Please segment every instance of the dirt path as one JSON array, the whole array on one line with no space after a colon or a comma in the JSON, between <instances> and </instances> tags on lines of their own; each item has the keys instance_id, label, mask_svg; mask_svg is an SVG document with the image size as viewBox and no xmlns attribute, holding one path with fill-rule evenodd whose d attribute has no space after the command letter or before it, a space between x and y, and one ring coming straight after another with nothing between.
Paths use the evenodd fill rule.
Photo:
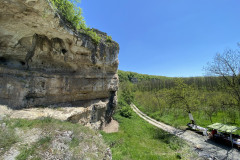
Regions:
<instances>
[{"instance_id":1,"label":"dirt path","mask_svg":"<svg viewBox=\"0 0 240 160\"><path fill-rule=\"evenodd\" d=\"M134 104L131 104L131 107L133 110L135 112L142 118L151 124L166 131L179 137L191 143L195 149L194 149L198 154L201 157L212 159L227 160L240 160L240 152L236 149L219 144L214 142L210 140L206 137L189 130L181 130L157 121L149 117L145 114L140 111Z\"/></svg>"}]
</instances>

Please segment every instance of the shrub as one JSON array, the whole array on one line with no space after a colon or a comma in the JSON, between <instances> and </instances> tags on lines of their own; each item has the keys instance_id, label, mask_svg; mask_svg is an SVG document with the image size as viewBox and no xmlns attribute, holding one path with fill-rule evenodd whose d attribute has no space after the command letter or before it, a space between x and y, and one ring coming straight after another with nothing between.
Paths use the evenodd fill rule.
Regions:
<instances>
[{"instance_id":1,"label":"shrub","mask_svg":"<svg viewBox=\"0 0 240 160\"><path fill-rule=\"evenodd\" d=\"M97 33L92 30L93 29L88 29L86 32L86 34L90 36L95 44L98 44L100 42L101 38L102 37L100 37L96 34Z\"/></svg>"},{"instance_id":2,"label":"shrub","mask_svg":"<svg viewBox=\"0 0 240 160\"><path fill-rule=\"evenodd\" d=\"M124 91L123 89L122 96L124 100L125 100L127 104L131 104L132 103L134 99L134 95L132 91L128 88L127 87Z\"/></svg>"},{"instance_id":3,"label":"shrub","mask_svg":"<svg viewBox=\"0 0 240 160\"><path fill-rule=\"evenodd\" d=\"M131 108L128 106L123 106L120 110L120 115L127 118L131 118L133 114Z\"/></svg>"},{"instance_id":4,"label":"shrub","mask_svg":"<svg viewBox=\"0 0 240 160\"><path fill-rule=\"evenodd\" d=\"M54 6L58 9L59 14L63 16L67 21L71 22L74 27L76 27L76 29L82 29L86 28L86 25L84 19L82 15L82 11L80 7L77 7L77 2L78 4L79 0L50 0Z\"/></svg>"},{"instance_id":5,"label":"shrub","mask_svg":"<svg viewBox=\"0 0 240 160\"><path fill-rule=\"evenodd\" d=\"M112 37L111 36L107 36L106 39L107 42L112 42Z\"/></svg>"},{"instance_id":6,"label":"shrub","mask_svg":"<svg viewBox=\"0 0 240 160\"><path fill-rule=\"evenodd\" d=\"M101 38L101 37L96 34L93 30L86 26L86 24L83 16L82 15L82 11L80 7L77 7L77 3L81 2L78 0L50 0L53 5L58 9L58 13L68 21L74 26L76 30L79 30L84 33L91 37L94 43L97 44L100 42Z\"/></svg>"}]
</instances>

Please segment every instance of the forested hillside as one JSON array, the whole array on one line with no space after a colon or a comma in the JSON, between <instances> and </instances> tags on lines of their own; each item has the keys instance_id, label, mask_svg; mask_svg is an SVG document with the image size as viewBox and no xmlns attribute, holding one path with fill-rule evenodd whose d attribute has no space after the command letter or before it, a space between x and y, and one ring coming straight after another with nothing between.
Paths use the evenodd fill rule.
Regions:
<instances>
[{"instance_id":1,"label":"forested hillside","mask_svg":"<svg viewBox=\"0 0 240 160\"><path fill-rule=\"evenodd\" d=\"M188 112L192 112L195 120L197 124L205 127L210 124L217 122L219 122L227 124L240 125L239 88L240 83L239 68L239 54L228 52L221 55L216 55L214 62L208 65L206 69L211 74L207 74L210 76L182 78L172 78L168 77L147 75L130 72L118 71L120 82L120 88L122 89L122 93L129 101L136 103L141 110L157 120L162 121L166 123L180 128L185 127L188 122L190 121L188 117Z\"/></svg>"}]
</instances>

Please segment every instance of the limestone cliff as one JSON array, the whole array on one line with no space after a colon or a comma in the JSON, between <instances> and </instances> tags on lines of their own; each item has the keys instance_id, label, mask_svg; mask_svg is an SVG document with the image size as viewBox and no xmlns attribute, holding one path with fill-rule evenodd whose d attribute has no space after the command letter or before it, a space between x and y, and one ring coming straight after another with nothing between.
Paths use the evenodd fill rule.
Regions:
<instances>
[{"instance_id":1,"label":"limestone cliff","mask_svg":"<svg viewBox=\"0 0 240 160\"><path fill-rule=\"evenodd\" d=\"M118 88L118 75L117 77L119 45L115 42L107 42L105 33L95 30L102 39L97 45L89 36L71 29L71 25L67 25L53 9L48 0L1 0L0 3L0 105L6 105L13 109L18 109L34 107L81 107L85 110L76 116L68 117L76 121L85 118L84 123L100 123L101 126L105 121L110 121L116 102L116 92Z\"/></svg>"}]
</instances>

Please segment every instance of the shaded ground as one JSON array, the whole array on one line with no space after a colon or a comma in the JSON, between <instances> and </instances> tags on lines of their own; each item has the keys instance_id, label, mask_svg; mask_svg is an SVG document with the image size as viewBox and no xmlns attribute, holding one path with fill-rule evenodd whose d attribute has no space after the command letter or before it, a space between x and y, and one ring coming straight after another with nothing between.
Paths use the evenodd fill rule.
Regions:
<instances>
[{"instance_id":1,"label":"shaded ground","mask_svg":"<svg viewBox=\"0 0 240 160\"><path fill-rule=\"evenodd\" d=\"M226 160L224 159L235 160L239 160L240 154L240 152L236 149L219 144L214 142L210 140L208 140L208 138L198 134L189 130L181 130L157 121L149 117L145 114L140 111L134 104L131 104L131 107L133 110L135 112L142 118L146 121L153 125L166 131L183 139L191 143L198 155L202 157L213 159Z\"/></svg>"}]
</instances>

